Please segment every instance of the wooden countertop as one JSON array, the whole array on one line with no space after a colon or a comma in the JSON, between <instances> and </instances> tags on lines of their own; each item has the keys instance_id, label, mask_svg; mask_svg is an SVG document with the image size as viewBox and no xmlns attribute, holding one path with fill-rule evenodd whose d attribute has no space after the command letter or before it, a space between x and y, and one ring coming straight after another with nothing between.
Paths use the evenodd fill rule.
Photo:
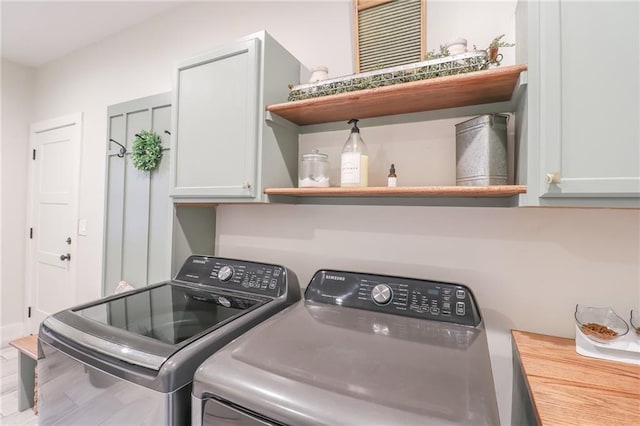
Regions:
<instances>
[{"instance_id":1,"label":"wooden countertop","mask_svg":"<svg viewBox=\"0 0 640 426\"><path fill-rule=\"evenodd\" d=\"M517 351L538 418L540 425L635 425L640 425L640 367L631 364L585 357L575 352L575 340L513 330L512 334L515 347Z\"/></svg>"}]
</instances>

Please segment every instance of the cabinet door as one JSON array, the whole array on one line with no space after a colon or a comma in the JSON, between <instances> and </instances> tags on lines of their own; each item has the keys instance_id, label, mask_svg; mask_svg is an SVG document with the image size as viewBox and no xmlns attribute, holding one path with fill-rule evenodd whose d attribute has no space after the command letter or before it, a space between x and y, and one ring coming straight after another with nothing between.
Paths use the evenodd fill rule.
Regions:
<instances>
[{"instance_id":1,"label":"cabinet door","mask_svg":"<svg viewBox=\"0 0 640 426\"><path fill-rule=\"evenodd\" d=\"M640 12L638 2L588 1L556 1L540 2L540 116L541 166L540 173L541 197L551 200L555 197L583 197L603 200L607 197L626 198L630 205L637 204L640 193L640 151L639 100Z\"/></svg>"},{"instance_id":2,"label":"cabinet door","mask_svg":"<svg viewBox=\"0 0 640 426\"><path fill-rule=\"evenodd\" d=\"M184 62L177 67L174 90L174 108L172 143L174 147L171 184L173 197L228 197L255 198L258 141L259 39L251 39L234 43L210 53Z\"/></svg>"}]
</instances>

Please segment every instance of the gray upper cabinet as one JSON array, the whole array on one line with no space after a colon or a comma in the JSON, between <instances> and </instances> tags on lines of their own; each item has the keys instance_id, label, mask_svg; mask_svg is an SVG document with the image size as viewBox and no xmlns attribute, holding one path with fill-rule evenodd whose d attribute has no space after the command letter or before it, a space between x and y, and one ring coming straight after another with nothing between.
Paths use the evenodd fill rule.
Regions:
<instances>
[{"instance_id":1,"label":"gray upper cabinet","mask_svg":"<svg viewBox=\"0 0 640 426\"><path fill-rule=\"evenodd\" d=\"M520 126L520 179L529 186L524 204L560 206L640 207L640 66L640 7L638 2L616 2L612 1L582 2L556 0L536 2L521 2L518 7L518 62L528 62L528 90L519 112L524 121Z\"/></svg>"},{"instance_id":2,"label":"gray upper cabinet","mask_svg":"<svg viewBox=\"0 0 640 426\"><path fill-rule=\"evenodd\" d=\"M300 63L264 31L220 47L204 54L179 63L175 70L172 144L171 183L171 194L176 202L254 202L267 201L261 189L266 185L275 186L291 186L297 178L297 134L295 126L267 124L264 119L264 104L287 101L288 85L299 81Z\"/></svg>"}]
</instances>

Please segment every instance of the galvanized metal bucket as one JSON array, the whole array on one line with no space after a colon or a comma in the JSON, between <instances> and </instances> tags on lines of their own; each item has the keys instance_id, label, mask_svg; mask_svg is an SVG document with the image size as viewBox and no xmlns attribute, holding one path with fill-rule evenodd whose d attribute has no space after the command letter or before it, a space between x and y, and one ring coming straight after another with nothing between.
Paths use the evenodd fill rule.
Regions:
<instances>
[{"instance_id":1,"label":"galvanized metal bucket","mask_svg":"<svg viewBox=\"0 0 640 426\"><path fill-rule=\"evenodd\" d=\"M460 186L475 186L504 185L508 184L507 145L507 126L510 115L502 114L487 114L456 124L456 184Z\"/></svg>"}]
</instances>

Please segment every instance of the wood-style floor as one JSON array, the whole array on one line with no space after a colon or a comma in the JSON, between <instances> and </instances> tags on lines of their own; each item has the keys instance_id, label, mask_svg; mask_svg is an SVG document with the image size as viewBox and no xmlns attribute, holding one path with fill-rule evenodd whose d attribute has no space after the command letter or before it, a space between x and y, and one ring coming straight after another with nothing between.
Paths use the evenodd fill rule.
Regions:
<instances>
[{"instance_id":1,"label":"wood-style floor","mask_svg":"<svg viewBox=\"0 0 640 426\"><path fill-rule=\"evenodd\" d=\"M28 409L22 412L18 412L18 351L12 347L5 347L0 350L0 425L4 426L23 425L38 425L38 418L34 413L32 409Z\"/></svg>"}]
</instances>

